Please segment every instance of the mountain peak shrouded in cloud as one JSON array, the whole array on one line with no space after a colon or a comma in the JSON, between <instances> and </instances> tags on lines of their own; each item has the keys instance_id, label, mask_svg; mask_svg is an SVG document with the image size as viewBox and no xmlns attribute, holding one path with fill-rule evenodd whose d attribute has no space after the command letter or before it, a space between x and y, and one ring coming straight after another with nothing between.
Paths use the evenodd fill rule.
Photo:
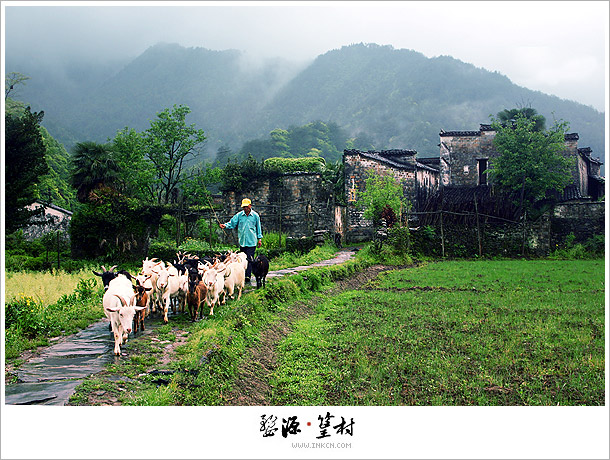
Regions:
<instances>
[{"instance_id":1,"label":"mountain peak shrouded in cloud","mask_svg":"<svg viewBox=\"0 0 610 460\"><path fill-rule=\"evenodd\" d=\"M304 67L280 58L251 60L244 51L233 50L219 51L201 47L186 47L173 43L160 43L149 47L136 58L113 69L98 65L72 67L65 73L73 73L77 67L82 78L71 79L69 84L37 63L21 62L26 67L17 67L13 59L7 59L7 72L14 69L31 77L22 92L23 100L31 103L33 110L45 110L45 127L67 147L85 140L104 142L126 126L141 131L147 129L157 113L176 104L188 105L191 110L187 121L204 130L208 138L203 158L211 159L221 146L228 146L236 151L247 141L267 136L274 129L301 126L314 121L332 122L343 128L350 137L366 136L377 148L404 148L416 150L422 156L438 155L438 133L442 130L471 130L490 120L488 116L526 101L548 119L558 118L570 122L570 131L579 133L581 145L591 147L595 156L604 157L604 115L591 108L515 85L506 76L477 67L449 56L429 58L416 51L372 44L354 44L327 51Z\"/></svg>"}]
</instances>

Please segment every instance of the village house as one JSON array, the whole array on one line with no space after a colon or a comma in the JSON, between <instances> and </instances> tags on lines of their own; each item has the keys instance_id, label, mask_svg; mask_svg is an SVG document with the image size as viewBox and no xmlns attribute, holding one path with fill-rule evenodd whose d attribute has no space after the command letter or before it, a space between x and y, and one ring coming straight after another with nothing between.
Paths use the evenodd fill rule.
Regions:
<instances>
[{"instance_id":1,"label":"village house","mask_svg":"<svg viewBox=\"0 0 610 460\"><path fill-rule=\"evenodd\" d=\"M24 228L24 237L28 240L39 238L48 233L59 230L63 233L64 238L68 238L68 227L73 213L60 207L50 204L44 203L40 201L36 201L27 207L30 210L34 210L44 208L44 212L32 218L28 227Z\"/></svg>"},{"instance_id":2,"label":"village house","mask_svg":"<svg viewBox=\"0 0 610 460\"><path fill-rule=\"evenodd\" d=\"M363 210L356 208L358 193L364 191L365 180L369 172L388 173L395 177L403 186L404 197L411 203L413 212L419 211L434 192L442 188L469 188L488 185L487 171L499 155L494 146L493 140L496 134L490 125L481 124L478 131L440 131L439 157L419 158L415 150L393 150L373 151L345 150L343 158L345 169L345 191L348 203L346 212L345 235L349 241L360 241L370 238L373 232L372 223L363 218ZM604 180L600 175L601 160L591 157L591 148L578 148L578 133L565 134L565 155L576 159L572 171L572 183L563 192L560 202L594 202L604 195Z\"/></svg>"}]
</instances>

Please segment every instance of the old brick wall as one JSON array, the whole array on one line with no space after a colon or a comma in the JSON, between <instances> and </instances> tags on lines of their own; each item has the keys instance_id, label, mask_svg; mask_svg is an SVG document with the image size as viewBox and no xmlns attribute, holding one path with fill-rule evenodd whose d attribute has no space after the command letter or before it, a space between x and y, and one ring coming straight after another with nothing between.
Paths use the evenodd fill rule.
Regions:
<instances>
[{"instance_id":1,"label":"old brick wall","mask_svg":"<svg viewBox=\"0 0 610 460\"><path fill-rule=\"evenodd\" d=\"M362 156L353 152L344 156L345 184L348 204L346 212L346 235L347 241L356 242L370 239L374 231L372 221L363 218L364 209L357 209L356 202L360 193L364 191L367 177L372 170L378 174L389 174L402 184L404 196L412 203L417 199L416 170L414 166L410 168L406 167L398 169L389 165Z\"/></svg>"},{"instance_id":2,"label":"old brick wall","mask_svg":"<svg viewBox=\"0 0 610 460\"><path fill-rule=\"evenodd\" d=\"M449 132L440 134L440 152L442 185L467 186L479 186L479 160L488 160L488 166L493 163L493 158L498 156L493 143L495 135L494 131L483 129L479 131Z\"/></svg>"},{"instance_id":3,"label":"old brick wall","mask_svg":"<svg viewBox=\"0 0 610 460\"><path fill-rule=\"evenodd\" d=\"M259 213L263 232L281 232L292 237L312 236L315 230L328 230L332 233L334 226L334 199L331 185L325 184L320 174L316 173L293 173L284 175L275 179L260 181L250 184L243 192L225 192L222 196L223 211L217 214L222 223L227 222L233 215L241 210L241 202L244 197L252 200L252 209ZM234 230L228 237L229 243L236 244L236 234Z\"/></svg>"}]
</instances>

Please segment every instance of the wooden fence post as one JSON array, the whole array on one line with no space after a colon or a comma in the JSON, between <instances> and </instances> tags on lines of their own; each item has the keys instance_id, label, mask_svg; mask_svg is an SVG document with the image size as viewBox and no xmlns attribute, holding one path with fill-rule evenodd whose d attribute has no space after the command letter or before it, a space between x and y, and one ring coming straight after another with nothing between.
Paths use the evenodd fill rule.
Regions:
<instances>
[{"instance_id":1,"label":"wooden fence post","mask_svg":"<svg viewBox=\"0 0 610 460\"><path fill-rule=\"evenodd\" d=\"M443 219L443 212L441 209L440 214L440 220L441 236L442 256L444 259L445 255L445 247L444 238Z\"/></svg>"},{"instance_id":2,"label":"wooden fence post","mask_svg":"<svg viewBox=\"0 0 610 460\"><path fill-rule=\"evenodd\" d=\"M476 191L474 194L474 202L476 218L477 235L478 243L479 257L482 257L482 247L480 231L479 219L478 206L476 194Z\"/></svg>"}]
</instances>

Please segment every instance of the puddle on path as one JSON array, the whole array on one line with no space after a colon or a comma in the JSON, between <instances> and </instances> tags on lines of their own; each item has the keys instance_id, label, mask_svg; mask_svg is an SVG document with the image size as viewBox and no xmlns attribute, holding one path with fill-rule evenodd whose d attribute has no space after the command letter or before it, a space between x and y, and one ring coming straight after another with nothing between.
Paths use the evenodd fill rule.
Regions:
<instances>
[{"instance_id":1,"label":"puddle on path","mask_svg":"<svg viewBox=\"0 0 610 460\"><path fill-rule=\"evenodd\" d=\"M113 355L114 341L108 326L109 320L105 319L91 325L85 329L61 342L46 348L40 355L25 362L17 371L18 383L5 386L5 404L18 405L65 405L77 386L87 377L103 370L106 364L110 363L119 358ZM294 274L312 267L332 265L344 262L353 257L354 251L348 250L342 250L332 259L307 266L269 272L269 278Z\"/></svg>"}]
</instances>

